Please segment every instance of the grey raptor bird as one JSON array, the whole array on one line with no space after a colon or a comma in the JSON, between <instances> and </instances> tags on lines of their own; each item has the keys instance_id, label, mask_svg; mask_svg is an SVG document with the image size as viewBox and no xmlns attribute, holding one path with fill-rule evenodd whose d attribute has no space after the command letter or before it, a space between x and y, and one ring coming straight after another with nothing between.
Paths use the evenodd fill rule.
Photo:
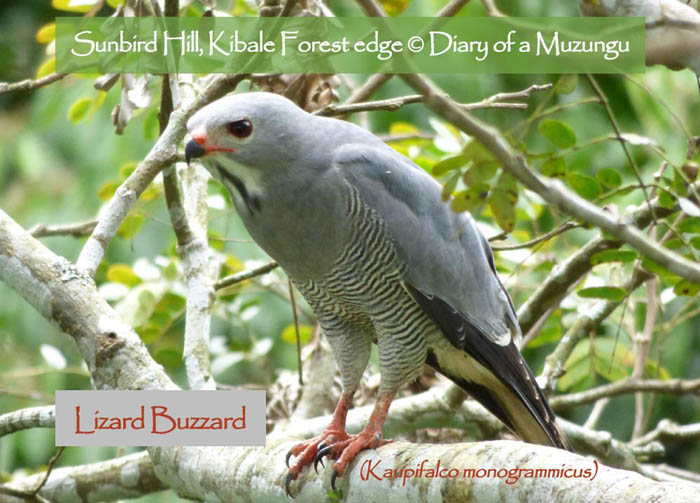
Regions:
<instances>
[{"instance_id":1,"label":"grey raptor bird","mask_svg":"<svg viewBox=\"0 0 700 503\"><path fill-rule=\"evenodd\" d=\"M311 115L277 94L246 93L227 96L201 109L186 124L191 138L186 147L186 159L200 158L211 174L227 188L237 211L253 239L278 262L313 309L330 344L342 378L343 391L329 427L318 437L295 446L287 457L296 456L287 476L287 489L303 468L327 455L335 460L333 482L361 450L383 445L382 427L397 389L418 377L426 363L456 383L526 441L569 449L545 397L513 341L521 334L511 299L498 278L490 246L468 213L454 213L440 198L441 186L426 172L363 129L349 122ZM358 435L348 435L345 428L346 416L368 360L372 343L377 343L381 378L376 406L365 428Z\"/></svg>"}]
</instances>

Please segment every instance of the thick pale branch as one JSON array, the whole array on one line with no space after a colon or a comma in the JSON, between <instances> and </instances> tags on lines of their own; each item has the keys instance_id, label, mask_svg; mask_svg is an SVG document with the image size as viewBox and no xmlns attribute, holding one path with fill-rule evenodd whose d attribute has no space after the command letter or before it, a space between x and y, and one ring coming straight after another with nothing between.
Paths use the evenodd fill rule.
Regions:
<instances>
[{"instance_id":1,"label":"thick pale branch","mask_svg":"<svg viewBox=\"0 0 700 503\"><path fill-rule=\"evenodd\" d=\"M101 297L92 278L61 257L57 256L0 210L0 279L20 294L46 318L75 340L91 374L93 383L97 389L177 389L160 367L153 361L137 334L118 317L114 311Z\"/></svg>"},{"instance_id":2,"label":"thick pale branch","mask_svg":"<svg viewBox=\"0 0 700 503\"><path fill-rule=\"evenodd\" d=\"M216 389L216 384L211 373L209 345L211 318L211 309L214 297L213 282L217 267L210 254L207 235L207 220L208 208L206 203L208 172L197 163L192 166L188 166L181 171L184 176L179 176L176 163L166 167L163 175L166 202L178 243L177 251L182 260L187 291L186 298L185 336L183 354L190 389ZM161 107L159 118L161 133L166 129L175 104L180 103L180 91L177 85L179 80L174 76L163 76ZM177 16L177 1L167 0L165 9Z\"/></svg>"},{"instance_id":3,"label":"thick pale branch","mask_svg":"<svg viewBox=\"0 0 700 503\"><path fill-rule=\"evenodd\" d=\"M39 492L40 496L53 503L67 503L104 502L125 499L137 498L150 493L168 489L156 476L150 459L146 451L134 454L98 463L53 469L47 481ZM40 473L12 481L0 487L1 492L3 488L24 492L31 492L42 480L44 473ZM26 501L18 498L17 502Z\"/></svg>"},{"instance_id":4,"label":"thick pale branch","mask_svg":"<svg viewBox=\"0 0 700 503\"><path fill-rule=\"evenodd\" d=\"M35 428L53 428L55 424L55 411L54 406L42 406L23 409L0 415L0 437L18 431Z\"/></svg>"},{"instance_id":5,"label":"thick pale branch","mask_svg":"<svg viewBox=\"0 0 700 503\"><path fill-rule=\"evenodd\" d=\"M345 501L458 502L465 501L493 503L511 501L606 502L673 501L677 503L695 503L700 497L700 487L689 482L656 482L633 472L606 467L589 458L553 448L512 441L492 441L488 442L443 445L396 443L361 453L335 485L342 490ZM287 469L283 459L295 441L269 437L265 448L207 448L189 447L158 452L154 456L158 476L173 486L183 488L181 495L198 498L205 492L210 500L245 502L289 502L283 490ZM326 501L330 487L331 470L321 471L318 476L311 470L307 470L291 485L297 501L306 502ZM444 477L416 476L416 472L405 472L401 469L437 468L438 462ZM538 477L536 470L561 470L568 468L569 479L562 472L540 471ZM161 470L160 466L179 466L178 470ZM578 479L570 476L574 473L582 473ZM391 475L384 476L387 469L392 470ZM202 480L208 481L206 488L201 485Z\"/></svg>"}]
</instances>

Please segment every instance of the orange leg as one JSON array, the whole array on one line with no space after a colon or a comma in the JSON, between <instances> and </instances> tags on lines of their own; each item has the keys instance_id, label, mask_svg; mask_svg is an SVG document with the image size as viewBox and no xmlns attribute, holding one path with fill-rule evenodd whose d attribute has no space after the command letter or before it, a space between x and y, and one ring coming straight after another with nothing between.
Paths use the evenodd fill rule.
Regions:
<instances>
[{"instance_id":1,"label":"orange leg","mask_svg":"<svg viewBox=\"0 0 700 503\"><path fill-rule=\"evenodd\" d=\"M392 442L382 438L382 430L392 401L394 397L394 393L386 393L379 395L372 413L369 420L362 431L358 434L353 436L342 442L330 446L329 455L332 459L337 459L337 462L333 464L334 473L331 482L333 489L335 489L335 480L337 476L342 476L348 464L363 450L372 448L372 450Z\"/></svg>"},{"instance_id":2,"label":"orange leg","mask_svg":"<svg viewBox=\"0 0 700 503\"><path fill-rule=\"evenodd\" d=\"M294 446L287 455L287 462L292 454L298 458L289 470L286 481L287 494L291 496L289 485L305 467L314 462L315 468L325 455L337 460L333 465L334 472L330 483L334 489L337 476L342 476L346 467L363 449L376 448L391 442L382 438L382 430L394 393L382 393L378 398L371 416L363 430L357 435L348 435L345 429L346 418L352 397L343 393L334 413L331 423L321 435L310 440Z\"/></svg>"},{"instance_id":3,"label":"orange leg","mask_svg":"<svg viewBox=\"0 0 700 503\"><path fill-rule=\"evenodd\" d=\"M333 414L332 420L328 426L320 435L309 440L296 445L288 452L286 460L289 469L286 481L286 490L288 495L291 496L289 485L293 479L294 481L304 468L314 462L318 452L330 445L334 445L350 438L345 429L346 421L346 417L352 401L353 394L347 394L343 392ZM295 456L295 463L289 468L289 460L291 456Z\"/></svg>"}]
</instances>

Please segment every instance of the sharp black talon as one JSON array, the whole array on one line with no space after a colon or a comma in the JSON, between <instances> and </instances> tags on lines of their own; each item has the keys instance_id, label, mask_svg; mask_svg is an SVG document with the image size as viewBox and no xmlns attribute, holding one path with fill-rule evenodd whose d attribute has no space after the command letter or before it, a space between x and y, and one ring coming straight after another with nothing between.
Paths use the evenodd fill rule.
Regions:
<instances>
[{"instance_id":1,"label":"sharp black talon","mask_svg":"<svg viewBox=\"0 0 700 503\"><path fill-rule=\"evenodd\" d=\"M317 443L317 452L325 448L326 446L326 445L325 441L321 441L318 445Z\"/></svg>"},{"instance_id":2,"label":"sharp black talon","mask_svg":"<svg viewBox=\"0 0 700 503\"><path fill-rule=\"evenodd\" d=\"M291 450L287 453L286 458L286 460L285 460L287 468L289 468L289 461L292 455L293 455Z\"/></svg>"},{"instance_id":3,"label":"sharp black talon","mask_svg":"<svg viewBox=\"0 0 700 503\"><path fill-rule=\"evenodd\" d=\"M319 463L321 464L323 468L325 468L325 464L323 462L322 458L315 458L314 463L314 467L316 474L318 474L318 470L317 467Z\"/></svg>"},{"instance_id":4,"label":"sharp black talon","mask_svg":"<svg viewBox=\"0 0 700 503\"><path fill-rule=\"evenodd\" d=\"M316 473L318 473L317 466L319 462L321 463L324 468L326 467L323 463L322 458L330 453L331 449L332 446L325 446L324 444L324 447L318 450L316 455L314 459L314 467L316 471Z\"/></svg>"},{"instance_id":5,"label":"sharp black talon","mask_svg":"<svg viewBox=\"0 0 700 503\"><path fill-rule=\"evenodd\" d=\"M336 471L334 468L331 478L331 486L333 491L335 491L337 490L335 484L336 479L338 475L337 469Z\"/></svg>"},{"instance_id":6,"label":"sharp black talon","mask_svg":"<svg viewBox=\"0 0 700 503\"><path fill-rule=\"evenodd\" d=\"M291 492L290 489L290 484L293 479L293 475L290 473L286 476L285 487L287 496L293 499L294 499L294 497Z\"/></svg>"}]
</instances>

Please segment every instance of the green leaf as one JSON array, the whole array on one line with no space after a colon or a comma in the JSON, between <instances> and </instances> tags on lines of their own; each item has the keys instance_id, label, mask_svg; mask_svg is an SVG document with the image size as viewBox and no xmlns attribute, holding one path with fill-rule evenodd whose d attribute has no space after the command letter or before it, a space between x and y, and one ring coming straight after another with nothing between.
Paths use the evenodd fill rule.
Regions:
<instances>
[{"instance_id":1,"label":"green leaf","mask_svg":"<svg viewBox=\"0 0 700 503\"><path fill-rule=\"evenodd\" d=\"M528 348L538 347L556 342L561 338L562 334L561 311L557 309L547 320L541 330L537 337L528 344Z\"/></svg>"},{"instance_id":2,"label":"green leaf","mask_svg":"<svg viewBox=\"0 0 700 503\"><path fill-rule=\"evenodd\" d=\"M577 293L579 297L586 298L595 298L615 301L616 302L622 301L626 296L626 291L619 287L603 286L605 287L594 287L581 289Z\"/></svg>"},{"instance_id":3,"label":"green leaf","mask_svg":"<svg viewBox=\"0 0 700 503\"><path fill-rule=\"evenodd\" d=\"M696 249L700 250L700 237L693 237L690 241L691 246Z\"/></svg>"},{"instance_id":4,"label":"green leaf","mask_svg":"<svg viewBox=\"0 0 700 503\"><path fill-rule=\"evenodd\" d=\"M126 162L121 165L119 169L119 174L121 182L122 181L126 180L136 168L139 163L132 161L130 162Z\"/></svg>"},{"instance_id":5,"label":"green leaf","mask_svg":"<svg viewBox=\"0 0 700 503\"><path fill-rule=\"evenodd\" d=\"M138 334L144 344L150 344L156 341L160 336L162 332L161 327L154 323L149 322L141 326L135 328L136 333Z\"/></svg>"},{"instance_id":6,"label":"green leaf","mask_svg":"<svg viewBox=\"0 0 700 503\"><path fill-rule=\"evenodd\" d=\"M466 185L469 186L479 183L489 182L494 176L498 170L499 164L495 162L484 162L472 164L465 172L463 176L463 180Z\"/></svg>"},{"instance_id":7,"label":"green leaf","mask_svg":"<svg viewBox=\"0 0 700 503\"><path fill-rule=\"evenodd\" d=\"M442 191L441 196L443 202L447 202L450 198L456 187L460 177L460 173L455 173L445 184Z\"/></svg>"},{"instance_id":8,"label":"green leaf","mask_svg":"<svg viewBox=\"0 0 700 503\"><path fill-rule=\"evenodd\" d=\"M696 217L692 217L685 220L678 224L678 231L682 233L700 234L700 218Z\"/></svg>"},{"instance_id":9,"label":"green leaf","mask_svg":"<svg viewBox=\"0 0 700 503\"><path fill-rule=\"evenodd\" d=\"M685 280L681 280L675 285L673 290L676 295L693 297L700 293L700 284L693 283L689 281Z\"/></svg>"},{"instance_id":10,"label":"green leaf","mask_svg":"<svg viewBox=\"0 0 700 503\"><path fill-rule=\"evenodd\" d=\"M410 0L380 0L380 3L386 12L390 16L396 16L402 12L407 8L410 3Z\"/></svg>"},{"instance_id":11,"label":"green leaf","mask_svg":"<svg viewBox=\"0 0 700 503\"><path fill-rule=\"evenodd\" d=\"M120 226L117 232L117 235L122 238L127 239L134 236L139 230L145 220L144 216L136 214L131 215L127 216Z\"/></svg>"},{"instance_id":12,"label":"green leaf","mask_svg":"<svg viewBox=\"0 0 700 503\"><path fill-rule=\"evenodd\" d=\"M468 159L462 155L457 155L448 157L440 161L433 166L433 175L437 177L441 176L446 173L452 170L458 169L462 167L468 163Z\"/></svg>"},{"instance_id":13,"label":"green leaf","mask_svg":"<svg viewBox=\"0 0 700 503\"><path fill-rule=\"evenodd\" d=\"M500 190L493 190L489 199L489 208L499 226L504 232L509 233L515 228L516 216L515 206L509 199L506 193Z\"/></svg>"},{"instance_id":14,"label":"green leaf","mask_svg":"<svg viewBox=\"0 0 700 503\"><path fill-rule=\"evenodd\" d=\"M559 157L557 158L551 159L543 163L540 169L542 174L549 177L562 179L566 177L568 170L566 162L564 158Z\"/></svg>"},{"instance_id":15,"label":"green leaf","mask_svg":"<svg viewBox=\"0 0 700 503\"><path fill-rule=\"evenodd\" d=\"M91 2L75 2L72 0L52 0L52 6L54 9L66 11L71 12L78 12L82 13L87 12L92 8L97 1Z\"/></svg>"},{"instance_id":16,"label":"green leaf","mask_svg":"<svg viewBox=\"0 0 700 503\"><path fill-rule=\"evenodd\" d=\"M93 98L84 97L75 101L70 107L68 113L68 118L72 123L77 124L83 121L86 117L91 108L93 103Z\"/></svg>"},{"instance_id":17,"label":"green leaf","mask_svg":"<svg viewBox=\"0 0 700 503\"><path fill-rule=\"evenodd\" d=\"M55 39L55 22L51 22L44 25L37 31L36 38L37 42L43 44L47 44L51 42Z\"/></svg>"},{"instance_id":18,"label":"green leaf","mask_svg":"<svg viewBox=\"0 0 700 503\"><path fill-rule=\"evenodd\" d=\"M283 341L289 344L296 345L296 333L294 325L289 325L283 329L281 336ZM299 331L300 341L302 345L306 344L310 338L313 332L313 327L309 325L299 325Z\"/></svg>"},{"instance_id":19,"label":"green leaf","mask_svg":"<svg viewBox=\"0 0 700 503\"><path fill-rule=\"evenodd\" d=\"M123 284L128 286L133 287L139 284L141 280L127 264L113 264L108 268L107 275L107 279L110 281Z\"/></svg>"},{"instance_id":20,"label":"green leaf","mask_svg":"<svg viewBox=\"0 0 700 503\"><path fill-rule=\"evenodd\" d=\"M477 183L465 190L455 193L450 204L452 210L456 212L472 211L483 205L487 202L490 189L490 185L486 183Z\"/></svg>"},{"instance_id":21,"label":"green leaf","mask_svg":"<svg viewBox=\"0 0 700 503\"><path fill-rule=\"evenodd\" d=\"M560 77L554 85L553 89L555 93L560 94L570 94L574 92L578 84L578 74L565 74L560 76Z\"/></svg>"},{"instance_id":22,"label":"green leaf","mask_svg":"<svg viewBox=\"0 0 700 503\"><path fill-rule=\"evenodd\" d=\"M496 185L489 195L489 208L495 220L503 231L509 233L514 229L516 221L516 211L515 206L518 200L517 183L515 179L510 174L503 172L497 181Z\"/></svg>"},{"instance_id":23,"label":"green leaf","mask_svg":"<svg viewBox=\"0 0 700 503\"><path fill-rule=\"evenodd\" d=\"M681 248L684 244L682 240L678 238L673 238L665 242L664 246L669 249L673 250ZM691 243L692 245L692 241L691 239Z\"/></svg>"},{"instance_id":24,"label":"green leaf","mask_svg":"<svg viewBox=\"0 0 700 503\"><path fill-rule=\"evenodd\" d=\"M491 152L479 142L475 140L473 140L466 144L462 151L462 155L475 164L488 163L496 162L496 160Z\"/></svg>"},{"instance_id":25,"label":"green leaf","mask_svg":"<svg viewBox=\"0 0 700 503\"><path fill-rule=\"evenodd\" d=\"M582 197L588 200L595 200L602 192L602 187L595 178L576 172L572 172L567 175L566 180L569 186Z\"/></svg>"},{"instance_id":26,"label":"green leaf","mask_svg":"<svg viewBox=\"0 0 700 503\"><path fill-rule=\"evenodd\" d=\"M506 196L510 202L514 205L517 203L518 199L517 182L513 176L505 172L504 171L498 179L494 190L503 191Z\"/></svg>"},{"instance_id":27,"label":"green leaf","mask_svg":"<svg viewBox=\"0 0 700 503\"><path fill-rule=\"evenodd\" d=\"M174 348L164 348L155 352L153 357L156 362L162 365L167 368L175 368L182 365L182 353Z\"/></svg>"},{"instance_id":28,"label":"green leaf","mask_svg":"<svg viewBox=\"0 0 700 503\"><path fill-rule=\"evenodd\" d=\"M612 337L600 337L591 342L591 339L581 340L576 346L567 360L564 366L566 373L558 380L558 388L564 391L576 391L588 388L594 383L594 375L599 375L610 381L615 381L623 379L629 375L634 364L634 355L629 346L624 343L622 339L617 340Z\"/></svg>"},{"instance_id":29,"label":"green leaf","mask_svg":"<svg viewBox=\"0 0 700 503\"><path fill-rule=\"evenodd\" d=\"M539 126L539 132L557 147L561 149L565 149L573 147L576 143L576 136L573 130L566 124L564 122L553 119L544 119Z\"/></svg>"},{"instance_id":30,"label":"green leaf","mask_svg":"<svg viewBox=\"0 0 700 503\"><path fill-rule=\"evenodd\" d=\"M599 170L596 174L596 178L604 185L610 188L616 188L622 185L622 178L618 171L612 168L606 168Z\"/></svg>"},{"instance_id":31,"label":"green leaf","mask_svg":"<svg viewBox=\"0 0 700 503\"><path fill-rule=\"evenodd\" d=\"M642 260L641 264L643 268L657 275L661 278L669 282L675 282L679 280L678 276L663 266L655 262L648 258L644 257Z\"/></svg>"},{"instance_id":32,"label":"green leaf","mask_svg":"<svg viewBox=\"0 0 700 503\"><path fill-rule=\"evenodd\" d=\"M602 263L615 262L629 263L635 260L638 256L636 252L629 250L606 250L595 254L591 257L590 261L592 265L597 265Z\"/></svg>"},{"instance_id":33,"label":"green leaf","mask_svg":"<svg viewBox=\"0 0 700 503\"><path fill-rule=\"evenodd\" d=\"M462 155L469 161L471 161L471 165L465 173L463 179L464 183L470 186L477 183L485 182L489 182L497 172L500 165L493 156L491 152L485 148L482 144L477 141L473 140L463 148Z\"/></svg>"},{"instance_id":34,"label":"green leaf","mask_svg":"<svg viewBox=\"0 0 700 503\"><path fill-rule=\"evenodd\" d=\"M38 69L36 73L36 78L39 79L55 72L55 59L56 58L52 57L41 64Z\"/></svg>"},{"instance_id":35,"label":"green leaf","mask_svg":"<svg viewBox=\"0 0 700 503\"><path fill-rule=\"evenodd\" d=\"M111 199L115 193L120 184L116 181L109 181L102 186L98 191L97 196L101 201L105 202Z\"/></svg>"},{"instance_id":36,"label":"green leaf","mask_svg":"<svg viewBox=\"0 0 700 503\"><path fill-rule=\"evenodd\" d=\"M674 196L669 192L665 189L659 188L658 191L658 200L660 206L666 209L673 209L675 206L677 201L675 196Z\"/></svg>"}]
</instances>

